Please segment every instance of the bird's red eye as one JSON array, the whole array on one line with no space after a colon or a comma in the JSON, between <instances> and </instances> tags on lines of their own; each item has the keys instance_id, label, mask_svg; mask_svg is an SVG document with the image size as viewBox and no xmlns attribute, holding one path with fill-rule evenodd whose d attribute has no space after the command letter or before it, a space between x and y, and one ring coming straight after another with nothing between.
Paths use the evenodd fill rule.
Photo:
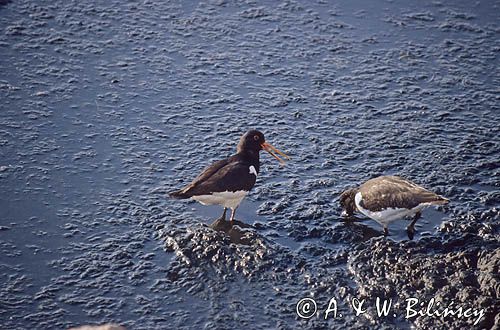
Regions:
<instances>
[{"instance_id":1,"label":"bird's red eye","mask_svg":"<svg viewBox=\"0 0 500 330\"><path fill-rule=\"evenodd\" d=\"M255 135L254 138L255 141L257 141L261 138L257 135Z\"/></svg>"}]
</instances>

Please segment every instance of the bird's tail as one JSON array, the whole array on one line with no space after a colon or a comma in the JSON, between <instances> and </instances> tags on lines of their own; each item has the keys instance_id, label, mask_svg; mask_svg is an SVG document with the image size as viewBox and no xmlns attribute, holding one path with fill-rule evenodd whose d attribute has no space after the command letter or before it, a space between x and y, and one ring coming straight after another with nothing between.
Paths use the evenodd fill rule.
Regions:
<instances>
[{"instance_id":1,"label":"bird's tail","mask_svg":"<svg viewBox=\"0 0 500 330\"><path fill-rule=\"evenodd\" d=\"M190 198L183 190L180 190L176 191L169 193L169 196L176 199L185 199Z\"/></svg>"}]
</instances>

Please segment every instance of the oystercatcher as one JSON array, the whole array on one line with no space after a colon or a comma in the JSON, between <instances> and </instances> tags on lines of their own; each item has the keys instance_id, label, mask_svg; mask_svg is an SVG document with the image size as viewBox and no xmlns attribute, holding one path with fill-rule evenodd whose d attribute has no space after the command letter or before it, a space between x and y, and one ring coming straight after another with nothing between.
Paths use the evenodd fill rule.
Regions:
<instances>
[{"instance_id":1,"label":"oystercatcher","mask_svg":"<svg viewBox=\"0 0 500 330\"><path fill-rule=\"evenodd\" d=\"M265 140L263 133L256 130L250 130L241 137L237 146L237 150L236 154L228 158L216 162L208 167L196 178L189 184L181 190L170 193L171 198L184 199L190 198L199 202L204 205L219 205L223 206L224 210L220 219L225 220L227 208L231 209L230 223L234 223L235 212L238 206L254 185L260 169L259 153L262 149L266 151L283 164L284 162L277 154L284 158L289 159L287 155L277 149Z\"/></svg>"},{"instance_id":2,"label":"oystercatcher","mask_svg":"<svg viewBox=\"0 0 500 330\"><path fill-rule=\"evenodd\" d=\"M425 189L410 181L397 176L381 176L369 180L358 187L347 190L340 195L339 201L344 210L342 215L352 216L356 210L379 223L383 226L385 235L389 234L387 226L392 222L407 217L413 217L411 224L407 228L408 236L412 240L415 231L414 226L416 222L421 216L421 211L425 208L432 205L442 205L446 204L450 201L443 197Z\"/></svg>"}]
</instances>

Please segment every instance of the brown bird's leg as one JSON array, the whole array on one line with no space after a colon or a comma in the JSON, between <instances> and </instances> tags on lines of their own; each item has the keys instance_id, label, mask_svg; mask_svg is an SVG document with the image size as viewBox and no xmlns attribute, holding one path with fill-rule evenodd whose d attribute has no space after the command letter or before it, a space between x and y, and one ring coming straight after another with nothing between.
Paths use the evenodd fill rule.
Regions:
<instances>
[{"instance_id":1,"label":"brown bird's leg","mask_svg":"<svg viewBox=\"0 0 500 330\"><path fill-rule=\"evenodd\" d=\"M236 208L232 209L231 210L231 214L230 219L231 225L234 225L234 221Z\"/></svg>"},{"instance_id":2,"label":"brown bird's leg","mask_svg":"<svg viewBox=\"0 0 500 330\"><path fill-rule=\"evenodd\" d=\"M415 232L415 230L414 226L417 221L421 216L421 212L419 210L417 213L416 212L412 221L408 227L407 228L408 239L413 240Z\"/></svg>"}]
</instances>

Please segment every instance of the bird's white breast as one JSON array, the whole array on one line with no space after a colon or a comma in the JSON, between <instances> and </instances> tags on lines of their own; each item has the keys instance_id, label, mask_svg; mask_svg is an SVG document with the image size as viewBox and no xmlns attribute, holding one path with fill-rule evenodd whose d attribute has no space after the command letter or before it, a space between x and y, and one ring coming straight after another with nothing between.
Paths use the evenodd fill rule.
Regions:
<instances>
[{"instance_id":1,"label":"bird's white breast","mask_svg":"<svg viewBox=\"0 0 500 330\"><path fill-rule=\"evenodd\" d=\"M362 207L360 204L362 200L362 195L359 191L355 196L355 202L356 206L360 212L372 219L376 221L385 227L390 223L396 220L402 219L408 216L414 215L414 214L422 209L428 205L425 203L421 204L412 209L402 208L387 208L383 210L379 211L371 211Z\"/></svg>"},{"instance_id":2,"label":"bird's white breast","mask_svg":"<svg viewBox=\"0 0 500 330\"><path fill-rule=\"evenodd\" d=\"M232 192L228 191L220 192L215 192L210 194L194 196L193 195L192 199L197 201L204 205L220 205L227 208L236 209L238 206L248 193L248 191L241 190Z\"/></svg>"}]
</instances>

